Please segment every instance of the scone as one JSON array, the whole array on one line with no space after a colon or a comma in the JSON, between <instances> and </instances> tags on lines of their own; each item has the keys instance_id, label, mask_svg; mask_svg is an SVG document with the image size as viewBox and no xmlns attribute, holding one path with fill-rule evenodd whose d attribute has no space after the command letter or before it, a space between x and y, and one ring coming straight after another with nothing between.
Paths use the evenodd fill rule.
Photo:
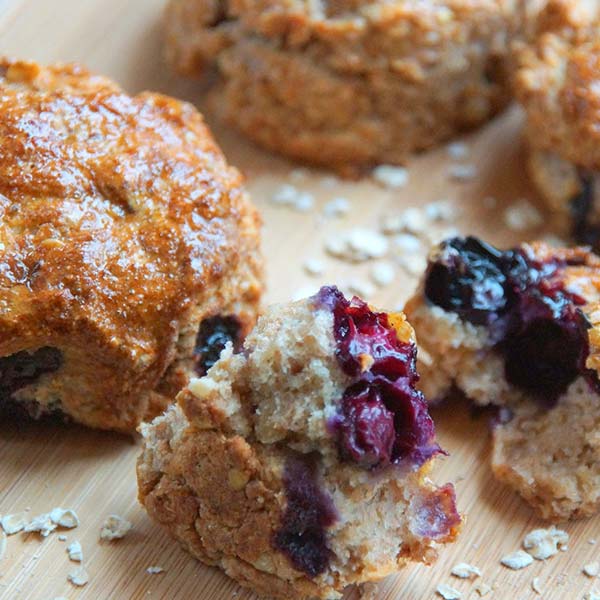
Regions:
<instances>
[{"instance_id":1,"label":"scone","mask_svg":"<svg viewBox=\"0 0 600 600\"><path fill-rule=\"evenodd\" d=\"M526 113L527 166L532 180L552 214L554 223L562 235L570 236L578 243L591 245L596 251L600 251L600 101L600 1L577 2L570 0L551 0L540 18L540 33L535 44L522 47L517 53L519 65L515 82L516 94Z\"/></svg>"},{"instance_id":2,"label":"scone","mask_svg":"<svg viewBox=\"0 0 600 600\"><path fill-rule=\"evenodd\" d=\"M171 0L166 14L168 59L181 73L189 75L216 73L217 83L212 97L216 112L256 142L272 150L306 162L341 169L404 161L409 153L431 147L460 131L483 123L500 110L509 98L506 60L511 39L525 32L544 0L363 0L314 3L305 0Z\"/></svg>"},{"instance_id":3,"label":"scone","mask_svg":"<svg viewBox=\"0 0 600 600\"><path fill-rule=\"evenodd\" d=\"M143 424L144 450L138 462L139 498L151 517L178 539L189 552L206 564L219 566L232 578L262 595L278 598L340 598L345 586L379 580L411 560L429 562L436 557L436 544L453 541L460 524L452 485L437 487L426 477L433 458L442 452L434 438L434 426L421 393L416 390L416 349L412 329L402 314L378 313L356 297L350 302L335 288L326 287L312 298L267 309L237 355L229 345L204 379L194 379L178 398L178 403L150 424Z\"/></svg>"},{"instance_id":4,"label":"scone","mask_svg":"<svg viewBox=\"0 0 600 600\"><path fill-rule=\"evenodd\" d=\"M492 469L497 477L514 488L545 518L557 520L591 515L600 508L600 383L598 377L600 366L600 259L584 248L555 249L541 243L525 244L509 251L501 251L473 237L448 239L432 253L424 279L416 294L406 306L406 312L418 333L419 346L424 389L431 399L442 398L454 385L477 405L492 405L499 409L493 433Z\"/></svg>"},{"instance_id":5,"label":"scone","mask_svg":"<svg viewBox=\"0 0 600 600\"><path fill-rule=\"evenodd\" d=\"M0 61L0 409L21 408L35 416L58 411L73 420L97 428L133 431L142 419L160 413L194 372L203 374L229 339L239 343L255 320L261 288L258 218L244 191L240 174L229 166L194 107L157 94L145 93L131 98L112 82L75 65L40 66L34 63L4 59Z\"/></svg>"}]
</instances>

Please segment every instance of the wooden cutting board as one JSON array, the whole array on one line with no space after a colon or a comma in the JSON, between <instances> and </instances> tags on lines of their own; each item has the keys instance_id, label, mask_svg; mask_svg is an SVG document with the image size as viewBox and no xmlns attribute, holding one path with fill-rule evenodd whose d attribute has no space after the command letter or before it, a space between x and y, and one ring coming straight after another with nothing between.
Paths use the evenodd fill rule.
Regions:
<instances>
[{"instance_id":1,"label":"wooden cutting board","mask_svg":"<svg viewBox=\"0 0 600 600\"><path fill-rule=\"evenodd\" d=\"M11 535L4 558L0 560L0 598L13 600L166 598L215 600L255 598L216 570L199 565L148 519L137 503L134 467L140 441L82 428L1 423L0 428L0 515L29 509L32 516L58 506L76 509L82 525L66 533L69 542L59 541L57 532L42 540L36 536ZM448 179L449 160L444 148L414 159L409 165L410 181L402 191L388 191L368 179L354 182L334 181L323 172L291 173L293 165L256 149L234 133L216 125L214 131L230 160L246 174L250 191L264 215L264 250L268 260L268 301L282 301L322 283L367 282L370 265L350 265L325 256L324 241L335 232L358 226L376 228L381 220L408 207L448 198L462 213L453 226L504 245L536 236L542 231L513 232L503 225L504 208L519 198L535 199L526 182L519 139L520 116L515 109L468 138L470 162L477 166L478 177L463 184ZM500 566L500 557L519 548L523 535L542 524L516 495L492 479L488 465L489 441L485 418L472 419L463 405L434 411L441 443L451 453L435 470L435 480L456 482L460 509L468 516L459 542L443 550L435 567L412 566L381 584L378 599L433 599L437 585L446 582L461 591L464 599L478 598L474 583L450 577L450 568L463 560L482 569L482 580L496 588L486 599L581 599L592 587L600 591L600 578L594 582L581 573L584 564L600 559L600 517L564 525L571 537L568 551L516 573ZM164 0L61 0L0 0L0 52L41 61L77 60L115 79L132 93L149 88L197 102L202 94L197 83L183 81L170 74L161 57L161 16ZM304 214L276 206L269 200L278 186L292 179L295 186L316 196L316 208ZM415 286L415 279L398 266L396 282L375 292L370 300L383 307L399 307ZM107 514L116 513L133 522L133 531L121 542L99 543L98 532ZM67 559L66 544L79 539L91 581L83 588L73 588L66 576L76 565ZM346 218L324 221L320 216L324 203L337 196L347 198L352 208ZM301 265L306 258L318 258L326 265L322 277L307 276ZM538 576L543 595L536 595L530 584ZM164 568L162 574L147 574L150 565ZM489 208L488 195L497 199L497 208ZM346 598L358 600L355 589Z\"/></svg>"}]
</instances>

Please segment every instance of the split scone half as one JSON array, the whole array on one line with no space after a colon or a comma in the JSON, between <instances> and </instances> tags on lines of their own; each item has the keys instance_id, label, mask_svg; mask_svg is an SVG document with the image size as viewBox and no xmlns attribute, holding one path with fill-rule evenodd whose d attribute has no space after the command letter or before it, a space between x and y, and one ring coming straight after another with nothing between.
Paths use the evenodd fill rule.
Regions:
<instances>
[{"instance_id":1,"label":"split scone half","mask_svg":"<svg viewBox=\"0 0 600 600\"><path fill-rule=\"evenodd\" d=\"M600 382L597 375L600 364L600 260L585 248L557 249L541 243L525 244L511 250L501 251L473 237L447 239L430 255L427 270L417 293L407 304L406 313L418 332L423 388L430 399L442 399L454 385L477 405L499 407L497 422L493 430L492 468L497 477L514 488L545 518L557 520L591 515L600 508Z\"/></svg>"},{"instance_id":2,"label":"split scone half","mask_svg":"<svg viewBox=\"0 0 600 600\"><path fill-rule=\"evenodd\" d=\"M553 217L554 224L560 233L580 243L592 246L595 251L600 251L600 84L600 1L551 0L540 18L540 31L534 44L522 46L516 53L518 64L515 80L515 93L526 114L527 167L531 178Z\"/></svg>"},{"instance_id":3,"label":"split scone half","mask_svg":"<svg viewBox=\"0 0 600 600\"><path fill-rule=\"evenodd\" d=\"M509 80L509 42L526 34L543 0L367 0L310 2L306 0L170 0L166 14L166 40L168 59L179 71L188 76L202 76L214 83L212 97L214 109L223 119L266 148L306 162L342 169L405 161L408 154L434 146L461 131L480 125L502 109L511 98Z\"/></svg>"},{"instance_id":4,"label":"split scone half","mask_svg":"<svg viewBox=\"0 0 600 600\"><path fill-rule=\"evenodd\" d=\"M335 288L328 287L310 299L270 307L247 338L241 353L234 353L230 345L204 378L193 380L164 415L141 427L145 445L138 463L139 498L153 520L163 525L191 554L208 565L218 565L231 577L262 595L279 598L340 598L345 586L380 580L410 561L433 561L438 544L453 541L460 525L452 484L437 487L426 477L433 459L442 452L435 441L434 428L423 395L416 388L416 348L412 329L402 314L379 313L357 298L349 301Z\"/></svg>"},{"instance_id":5,"label":"split scone half","mask_svg":"<svg viewBox=\"0 0 600 600\"><path fill-rule=\"evenodd\" d=\"M159 415L193 374L204 373L228 340L238 343L255 322L261 292L262 264L259 249L259 218L244 190L241 175L226 162L199 113L192 106L158 94L144 93L131 97L109 79L94 75L78 65L41 66L31 62L0 59L0 414L24 411L35 417L54 412L91 427L133 432L142 419Z\"/></svg>"}]
</instances>

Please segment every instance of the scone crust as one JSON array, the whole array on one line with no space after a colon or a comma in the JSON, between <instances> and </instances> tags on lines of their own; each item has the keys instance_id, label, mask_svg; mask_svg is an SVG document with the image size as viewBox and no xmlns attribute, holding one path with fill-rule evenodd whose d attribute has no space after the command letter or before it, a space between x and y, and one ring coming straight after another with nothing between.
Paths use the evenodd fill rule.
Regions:
<instances>
[{"instance_id":1,"label":"scone crust","mask_svg":"<svg viewBox=\"0 0 600 600\"><path fill-rule=\"evenodd\" d=\"M509 99L506 60L510 38L523 33L536 11L531 4L509 0L436 0L384 3L363 0L321 4L292 0L171 0L166 14L168 58L184 74L199 75L215 69L221 82L214 93L218 112L257 143L300 160L335 167L405 161L407 154L430 147L461 130L481 124L501 109Z\"/></svg>"},{"instance_id":2,"label":"scone crust","mask_svg":"<svg viewBox=\"0 0 600 600\"><path fill-rule=\"evenodd\" d=\"M147 415L160 412L184 382L199 322L206 316L224 312L237 315L246 331L254 321L260 294L259 220L243 189L240 173L228 166L201 117L192 106L158 94L127 95L109 80L92 74L76 64L43 67L31 62L1 59L0 70L0 357L49 346L62 351L62 368L17 393L19 397L50 403L60 399L62 412L89 426L131 431Z\"/></svg>"},{"instance_id":3,"label":"scone crust","mask_svg":"<svg viewBox=\"0 0 600 600\"><path fill-rule=\"evenodd\" d=\"M534 43L522 46L518 51L518 69L515 79L515 94L527 113L526 138L532 149L557 154L561 159L581 168L595 170L600 168L600 87L599 83L600 63L600 3L595 0L583 3L570 0L551 0L540 18L539 33Z\"/></svg>"}]
</instances>

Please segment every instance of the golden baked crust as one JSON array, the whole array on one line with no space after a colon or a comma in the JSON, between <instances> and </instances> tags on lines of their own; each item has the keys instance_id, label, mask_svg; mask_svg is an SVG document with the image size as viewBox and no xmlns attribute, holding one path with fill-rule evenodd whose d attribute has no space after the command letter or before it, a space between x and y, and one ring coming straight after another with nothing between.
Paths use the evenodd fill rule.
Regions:
<instances>
[{"instance_id":1,"label":"golden baked crust","mask_svg":"<svg viewBox=\"0 0 600 600\"><path fill-rule=\"evenodd\" d=\"M201 319L216 314L235 314L246 332L254 321L261 288L261 263L258 246L258 218L244 191L240 174L226 163L202 119L192 106L158 94L127 95L108 79L93 75L78 65L39 66L35 63L4 59L0 63L0 358L48 347L60 350L60 368L13 392L14 399L33 403L43 410L57 408L79 422L98 428L133 430L141 419L161 411L189 376L194 339Z\"/></svg>"},{"instance_id":2,"label":"golden baked crust","mask_svg":"<svg viewBox=\"0 0 600 600\"><path fill-rule=\"evenodd\" d=\"M455 132L480 124L500 110L509 98L505 63L510 38L524 31L533 18L540 2L513 0L441 0L380 2L369 0L312 3L301 0L171 0L167 12L167 48L170 61L184 74L198 75L216 69L221 83L214 93L216 110L250 138L268 148L300 160L340 168L350 165L366 166L382 162L395 163L403 161L410 152L425 149L451 137Z\"/></svg>"},{"instance_id":3,"label":"golden baked crust","mask_svg":"<svg viewBox=\"0 0 600 600\"><path fill-rule=\"evenodd\" d=\"M141 429L145 441L137 469L140 501L154 521L158 522L194 556L206 564L218 566L242 585L270 598L340 598L345 586L378 580L397 570L410 560L430 562L436 558L436 545L453 541L460 527L452 485L437 487L427 478L431 457L414 464L388 464L372 471L347 458L341 459L332 424L345 390L356 381L339 367L333 330L335 322L331 311L311 299L269 308L245 341L242 354L226 351L203 379L195 379L179 394L177 405ZM413 345L413 332L401 314L389 316L399 341ZM278 541L291 522L291 544ZM363 354L366 373L375 359L370 355ZM372 429L364 435L378 437ZM295 493L291 481L300 483Z\"/></svg>"},{"instance_id":4,"label":"golden baked crust","mask_svg":"<svg viewBox=\"0 0 600 600\"><path fill-rule=\"evenodd\" d=\"M528 46L522 46L517 53L519 65L515 80L515 93L525 110L527 118L526 134L529 145L536 151L547 151L558 155L561 159L581 167L594 170L600 168L600 31L600 2L593 0L589 2L575 2L571 0L551 0L540 20L540 32L535 42Z\"/></svg>"}]
</instances>

